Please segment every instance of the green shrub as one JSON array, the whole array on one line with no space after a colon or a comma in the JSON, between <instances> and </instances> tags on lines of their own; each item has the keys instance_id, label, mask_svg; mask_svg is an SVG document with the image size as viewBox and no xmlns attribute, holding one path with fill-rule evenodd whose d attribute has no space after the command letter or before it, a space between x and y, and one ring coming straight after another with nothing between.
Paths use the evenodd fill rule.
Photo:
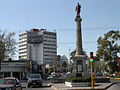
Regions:
<instances>
[{"instance_id":1,"label":"green shrub","mask_svg":"<svg viewBox=\"0 0 120 90\"><path fill-rule=\"evenodd\" d=\"M69 76L65 79L69 82L91 82L91 77L89 76L75 77L77 76Z\"/></svg>"},{"instance_id":2,"label":"green shrub","mask_svg":"<svg viewBox=\"0 0 120 90\"><path fill-rule=\"evenodd\" d=\"M117 75L114 77L119 78L120 78L120 75Z\"/></svg>"},{"instance_id":3,"label":"green shrub","mask_svg":"<svg viewBox=\"0 0 120 90\"><path fill-rule=\"evenodd\" d=\"M116 76L114 77L119 78L120 78L120 71L119 74L118 72Z\"/></svg>"}]
</instances>

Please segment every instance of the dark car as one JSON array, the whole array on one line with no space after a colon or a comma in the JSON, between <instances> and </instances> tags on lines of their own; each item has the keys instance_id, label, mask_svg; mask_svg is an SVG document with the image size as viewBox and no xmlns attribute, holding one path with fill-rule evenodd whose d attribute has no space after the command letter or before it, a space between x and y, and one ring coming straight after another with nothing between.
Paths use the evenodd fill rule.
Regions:
<instances>
[{"instance_id":1,"label":"dark car","mask_svg":"<svg viewBox=\"0 0 120 90\"><path fill-rule=\"evenodd\" d=\"M32 85L32 87L37 86L42 87L42 82L41 75L39 74L30 74L28 77L28 82L27 80L28 86L29 89Z\"/></svg>"},{"instance_id":2,"label":"dark car","mask_svg":"<svg viewBox=\"0 0 120 90\"><path fill-rule=\"evenodd\" d=\"M0 79L0 90L22 90L22 87L19 80L17 78L11 77L6 77L8 78L4 78Z\"/></svg>"}]
</instances>

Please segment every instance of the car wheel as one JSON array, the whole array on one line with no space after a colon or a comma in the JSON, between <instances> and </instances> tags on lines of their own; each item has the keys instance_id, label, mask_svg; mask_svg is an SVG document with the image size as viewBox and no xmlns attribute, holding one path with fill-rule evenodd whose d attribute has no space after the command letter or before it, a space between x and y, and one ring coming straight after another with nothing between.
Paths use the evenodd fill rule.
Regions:
<instances>
[{"instance_id":1,"label":"car wheel","mask_svg":"<svg viewBox=\"0 0 120 90\"><path fill-rule=\"evenodd\" d=\"M20 87L20 90L24 89L21 87Z\"/></svg>"},{"instance_id":2,"label":"car wheel","mask_svg":"<svg viewBox=\"0 0 120 90\"><path fill-rule=\"evenodd\" d=\"M30 85L26 86L29 88L30 88Z\"/></svg>"},{"instance_id":3,"label":"car wheel","mask_svg":"<svg viewBox=\"0 0 120 90\"><path fill-rule=\"evenodd\" d=\"M41 82L40 87L42 87L42 83Z\"/></svg>"}]
</instances>

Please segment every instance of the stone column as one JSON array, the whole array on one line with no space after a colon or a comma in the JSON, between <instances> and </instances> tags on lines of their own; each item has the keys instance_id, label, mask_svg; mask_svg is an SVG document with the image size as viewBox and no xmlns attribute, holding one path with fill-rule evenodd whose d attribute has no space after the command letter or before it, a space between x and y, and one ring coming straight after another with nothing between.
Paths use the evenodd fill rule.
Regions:
<instances>
[{"instance_id":1,"label":"stone column","mask_svg":"<svg viewBox=\"0 0 120 90\"><path fill-rule=\"evenodd\" d=\"M86 65L85 66L86 63L85 62L86 58L85 55L83 55L82 51L83 53L82 46L82 39L81 26L81 22L82 20L80 16L80 11L81 5L80 7L79 2L76 7L77 15L75 19L76 25L76 53L73 60L73 75L76 76L81 76L85 75L86 71L86 67L85 69Z\"/></svg>"},{"instance_id":2,"label":"stone column","mask_svg":"<svg viewBox=\"0 0 120 90\"><path fill-rule=\"evenodd\" d=\"M84 57L83 59L84 56L82 56L82 39L81 28L81 24L82 18L81 20L80 16L76 16L75 20L76 22L76 52L73 62L74 63L73 68L73 73L77 73L75 74L80 73L84 72L83 71L83 61Z\"/></svg>"},{"instance_id":3,"label":"stone column","mask_svg":"<svg viewBox=\"0 0 120 90\"><path fill-rule=\"evenodd\" d=\"M81 28L81 24L82 18L81 20L80 16L78 16L75 18L76 24L76 56L83 54L82 53L82 39Z\"/></svg>"}]
</instances>

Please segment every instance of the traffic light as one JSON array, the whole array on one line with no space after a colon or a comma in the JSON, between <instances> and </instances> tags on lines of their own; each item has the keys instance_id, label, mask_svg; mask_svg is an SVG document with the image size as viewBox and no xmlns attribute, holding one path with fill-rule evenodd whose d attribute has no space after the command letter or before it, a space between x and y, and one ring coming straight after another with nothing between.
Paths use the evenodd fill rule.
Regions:
<instances>
[{"instance_id":1,"label":"traffic light","mask_svg":"<svg viewBox=\"0 0 120 90\"><path fill-rule=\"evenodd\" d=\"M90 52L90 62L91 62L95 61L93 59L93 52Z\"/></svg>"}]
</instances>

